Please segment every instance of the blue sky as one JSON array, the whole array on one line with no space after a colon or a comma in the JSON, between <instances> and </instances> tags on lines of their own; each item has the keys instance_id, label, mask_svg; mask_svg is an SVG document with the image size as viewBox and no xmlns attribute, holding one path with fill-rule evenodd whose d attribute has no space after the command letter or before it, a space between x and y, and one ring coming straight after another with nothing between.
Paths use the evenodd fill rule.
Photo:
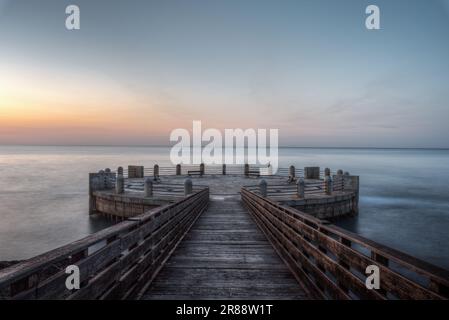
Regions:
<instances>
[{"instance_id":1,"label":"blue sky","mask_svg":"<svg viewBox=\"0 0 449 320\"><path fill-rule=\"evenodd\" d=\"M226 128L279 128L281 145L316 146L421 147L448 147L449 91L449 1L404 0L280 1L251 0L117 1L0 0L0 143L53 144L168 144L170 130L180 127L191 128L192 120L203 120L203 127ZM65 6L76 3L81 8L81 31L65 30ZM365 28L365 7L370 4L379 5L381 12L381 30L370 31Z\"/></svg>"}]
</instances>

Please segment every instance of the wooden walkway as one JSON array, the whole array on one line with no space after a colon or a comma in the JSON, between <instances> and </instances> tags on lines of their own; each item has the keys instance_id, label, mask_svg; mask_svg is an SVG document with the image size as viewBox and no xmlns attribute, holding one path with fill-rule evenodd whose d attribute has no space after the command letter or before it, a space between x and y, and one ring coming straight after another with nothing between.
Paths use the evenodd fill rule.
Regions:
<instances>
[{"instance_id":1,"label":"wooden walkway","mask_svg":"<svg viewBox=\"0 0 449 320\"><path fill-rule=\"evenodd\" d=\"M158 275L142 299L307 299L306 294L286 266L278 256L266 238L243 207L240 200L235 197L227 200L217 200L211 199L207 211L202 214Z\"/></svg>"}]
</instances>

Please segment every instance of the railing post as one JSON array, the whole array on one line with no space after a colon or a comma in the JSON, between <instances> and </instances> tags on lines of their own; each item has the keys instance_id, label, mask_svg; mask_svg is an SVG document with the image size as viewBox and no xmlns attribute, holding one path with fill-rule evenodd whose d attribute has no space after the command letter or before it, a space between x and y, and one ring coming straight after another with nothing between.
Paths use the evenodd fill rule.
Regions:
<instances>
[{"instance_id":1,"label":"railing post","mask_svg":"<svg viewBox=\"0 0 449 320\"><path fill-rule=\"evenodd\" d=\"M331 195L333 190L333 182L331 177L329 176L325 176L324 182L324 186L326 195Z\"/></svg>"},{"instance_id":2,"label":"railing post","mask_svg":"<svg viewBox=\"0 0 449 320\"><path fill-rule=\"evenodd\" d=\"M181 164L177 164L176 167L176 174L177 176L181 175Z\"/></svg>"},{"instance_id":3,"label":"railing post","mask_svg":"<svg viewBox=\"0 0 449 320\"><path fill-rule=\"evenodd\" d=\"M289 181L294 181L296 178L295 166L291 165L289 168Z\"/></svg>"},{"instance_id":4,"label":"railing post","mask_svg":"<svg viewBox=\"0 0 449 320\"><path fill-rule=\"evenodd\" d=\"M259 185L260 191L260 193L262 197L267 197L267 182L264 180L262 180Z\"/></svg>"},{"instance_id":5,"label":"railing post","mask_svg":"<svg viewBox=\"0 0 449 320\"><path fill-rule=\"evenodd\" d=\"M247 177L249 177L249 164L245 164L244 167L244 175Z\"/></svg>"},{"instance_id":6,"label":"railing post","mask_svg":"<svg viewBox=\"0 0 449 320\"><path fill-rule=\"evenodd\" d=\"M155 163L153 172L154 180L158 180L159 178L159 166L156 164Z\"/></svg>"},{"instance_id":7,"label":"railing post","mask_svg":"<svg viewBox=\"0 0 449 320\"><path fill-rule=\"evenodd\" d=\"M304 198L305 196L305 182L303 178L299 178L297 182L297 194L299 198Z\"/></svg>"},{"instance_id":8,"label":"railing post","mask_svg":"<svg viewBox=\"0 0 449 320\"><path fill-rule=\"evenodd\" d=\"M331 171L330 168L325 168L324 171L324 176L330 176Z\"/></svg>"},{"instance_id":9,"label":"railing post","mask_svg":"<svg viewBox=\"0 0 449 320\"><path fill-rule=\"evenodd\" d=\"M348 173L350 172L345 172L345 173L342 177L342 183L343 191L349 192L353 192L354 194L354 198L352 204L352 208L353 214L358 214L359 191L360 182L359 181L359 176L352 176Z\"/></svg>"},{"instance_id":10,"label":"railing post","mask_svg":"<svg viewBox=\"0 0 449 320\"><path fill-rule=\"evenodd\" d=\"M205 167L204 163L201 163L200 166L200 176L203 176L205 172Z\"/></svg>"},{"instance_id":11,"label":"railing post","mask_svg":"<svg viewBox=\"0 0 449 320\"><path fill-rule=\"evenodd\" d=\"M124 179L123 175L118 175L116 181L116 190L115 190L117 194L123 194L124 192Z\"/></svg>"},{"instance_id":12,"label":"railing post","mask_svg":"<svg viewBox=\"0 0 449 320\"><path fill-rule=\"evenodd\" d=\"M147 197L152 197L153 195L153 183L151 179L150 178L146 178L144 184L144 196Z\"/></svg>"},{"instance_id":13,"label":"railing post","mask_svg":"<svg viewBox=\"0 0 449 320\"><path fill-rule=\"evenodd\" d=\"M193 191L193 187L192 180L189 178L187 178L184 183L184 190L185 196L186 196L192 193Z\"/></svg>"},{"instance_id":14,"label":"railing post","mask_svg":"<svg viewBox=\"0 0 449 320\"><path fill-rule=\"evenodd\" d=\"M119 166L117 170L117 175L122 175L123 177L123 167Z\"/></svg>"},{"instance_id":15,"label":"railing post","mask_svg":"<svg viewBox=\"0 0 449 320\"><path fill-rule=\"evenodd\" d=\"M225 175L226 175L226 164L223 164L222 167L222 174Z\"/></svg>"}]
</instances>

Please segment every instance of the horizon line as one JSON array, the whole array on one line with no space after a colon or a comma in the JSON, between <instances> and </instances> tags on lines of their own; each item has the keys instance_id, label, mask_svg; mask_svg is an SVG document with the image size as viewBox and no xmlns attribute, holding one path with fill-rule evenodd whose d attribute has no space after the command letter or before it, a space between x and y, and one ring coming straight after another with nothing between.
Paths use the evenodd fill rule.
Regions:
<instances>
[{"instance_id":1,"label":"horizon line","mask_svg":"<svg viewBox=\"0 0 449 320\"><path fill-rule=\"evenodd\" d=\"M398 150L449 150L449 147L381 147L359 146L301 146L281 145L277 148L292 149L375 149ZM136 144L130 144L126 145L120 144L0 144L0 147L10 147L14 146L33 147L124 147L149 148L153 147L166 148L172 147L172 145L160 145L156 144L152 145ZM247 148L245 145L245 149Z\"/></svg>"}]
</instances>

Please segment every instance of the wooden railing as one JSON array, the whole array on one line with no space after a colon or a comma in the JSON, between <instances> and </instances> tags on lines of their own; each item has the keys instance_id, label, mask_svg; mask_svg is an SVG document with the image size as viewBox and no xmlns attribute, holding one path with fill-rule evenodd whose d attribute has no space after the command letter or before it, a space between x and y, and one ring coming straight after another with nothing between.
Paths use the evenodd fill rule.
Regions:
<instances>
[{"instance_id":1,"label":"wooden railing","mask_svg":"<svg viewBox=\"0 0 449 320\"><path fill-rule=\"evenodd\" d=\"M243 188L242 193L243 203L300 283L304 283L311 296L320 299L326 298L331 299L447 299L449 295L449 272L391 248L381 245L289 207L283 206ZM366 276L365 272L368 265L377 265L380 272L380 290L367 289L365 282Z\"/></svg>"},{"instance_id":2,"label":"wooden railing","mask_svg":"<svg viewBox=\"0 0 449 320\"><path fill-rule=\"evenodd\" d=\"M226 165L226 175L244 175L244 165L235 165ZM160 176L169 176L176 175L176 166L160 166L158 170ZM211 174L222 175L222 165L205 165L205 175ZM181 175L187 175L188 171L199 170L199 165L181 165ZM290 173L289 168L281 167L277 169L276 175L288 177ZM154 176L154 166L146 167L145 165L144 170L144 176ZM262 169L262 172L266 171L267 167L263 167L259 165L251 165L249 170L257 170ZM295 175L298 177L304 177L304 170L301 168L295 168ZM125 177L128 177L128 169L125 167L123 171ZM320 170L320 178L324 178L324 170Z\"/></svg>"},{"instance_id":3,"label":"wooden railing","mask_svg":"<svg viewBox=\"0 0 449 320\"><path fill-rule=\"evenodd\" d=\"M267 194L269 197L282 196L294 196L298 194L298 187L295 183L283 184L270 184L268 181L267 186ZM305 182L305 186L304 191L305 195L323 195L325 192L325 185L324 181L318 181L316 182ZM343 179L336 175L333 184L333 191L344 191L344 186ZM257 194L261 193L260 192L260 187L257 185L249 185L244 188Z\"/></svg>"},{"instance_id":4,"label":"wooden railing","mask_svg":"<svg viewBox=\"0 0 449 320\"><path fill-rule=\"evenodd\" d=\"M170 196L174 197L179 196L184 196L185 188L184 184L156 183L152 184L153 190L153 194L156 196ZM136 181L127 180L125 183L125 190L130 191L144 191L144 180ZM194 184L191 189L196 192L208 187L205 185Z\"/></svg>"},{"instance_id":5,"label":"wooden railing","mask_svg":"<svg viewBox=\"0 0 449 320\"><path fill-rule=\"evenodd\" d=\"M200 191L190 195L173 204L162 206L91 235L85 238L0 271L0 299L101 299L112 298L116 299L139 298L154 278L190 227L207 206L209 195L209 189L205 188ZM77 290L67 290L65 283L68 276L65 272L68 265L75 265L79 267L80 273L81 287Z\"/></svg>"}]
</instances>

